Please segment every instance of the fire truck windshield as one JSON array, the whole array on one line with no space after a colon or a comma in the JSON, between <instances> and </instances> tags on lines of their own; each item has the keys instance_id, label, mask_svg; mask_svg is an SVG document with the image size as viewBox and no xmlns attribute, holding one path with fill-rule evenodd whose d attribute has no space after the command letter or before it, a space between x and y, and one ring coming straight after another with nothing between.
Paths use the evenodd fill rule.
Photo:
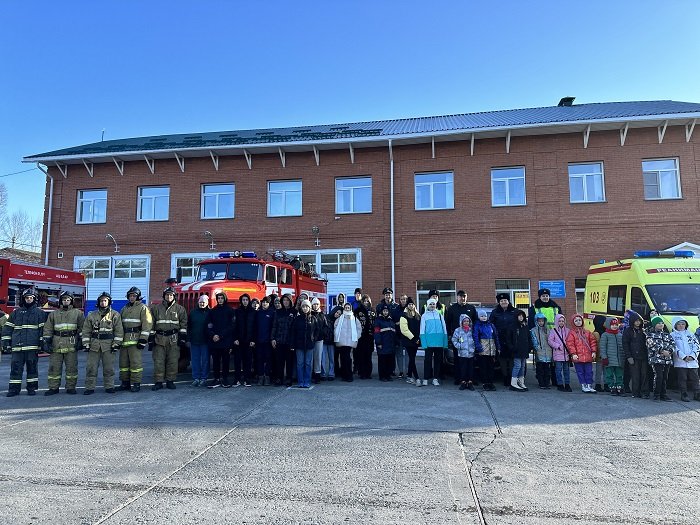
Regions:
<instances>
[{"instance_id":1,"label":"fire truck windshield","mask_svg":"<svg viewBox=\"0 0 700 525\"><path fill-rule=\"evenodd\" d=\"M239 262L225 263L213 263L203 264L199 266L199 272L197 278L198 281L222 280L225 279L233 280L256 281L262 280L262 267L259 263Z\"/></svg>"},{"instance_id":2,"label":"fire truck windshield","mask_svg":"<svg viewBox=\"0 0 700 525\"><path fill-rule=\"evenodd\" d=\"M659 313L666 314L699 315L700 311L700 284L661 284L647 285L646 288L653 303Z\"/></svg>"}]
</instances>

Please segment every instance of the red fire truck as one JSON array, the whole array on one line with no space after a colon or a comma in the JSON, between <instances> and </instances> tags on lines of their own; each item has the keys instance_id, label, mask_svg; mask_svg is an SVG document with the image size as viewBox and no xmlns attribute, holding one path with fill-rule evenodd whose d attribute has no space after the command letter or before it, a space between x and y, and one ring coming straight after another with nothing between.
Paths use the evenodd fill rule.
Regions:
<instances>
[{"instance_id":1,"label":"red fire truck","mask_svg":"<svg viewBox=\"0 0 700 525\"><path fill-rule=\"evenodd\" d=\"M62 292L66 291L74 295L74 307L83 308L86 287L84 275L78 272L68 271L63 269L8 259L0 258L0 309L9 313L19 306L19 300L23 291L28 288L33 288L38 292L40 299L40 307L58 307L58 298Z\"/></svg>"},{"instance_id":2,"label":"red fire truck","mask_svg":"<svg viewBox=\"0 0 700 525\"><path fill-rule=\"evenodd\" d=\"M294 300L302 293L306 293L310 299L317 297L321 302L321 310L325 311L327 303L327 281L305 268L301 260L282 251L268 252L266 258L259 258L255 252L221 252L218 257L201 261L198 265L198 273L194 282L177 286L178 302L184 306L188 312L196 306L199 297L204 294L209 295L211 307L216 305L215 294L222 291L226 293L230 307L237 306L241 295L247 293L250 297L260 299L273 293L277 295L291 294Z\"/></svg>"}]
</instances>

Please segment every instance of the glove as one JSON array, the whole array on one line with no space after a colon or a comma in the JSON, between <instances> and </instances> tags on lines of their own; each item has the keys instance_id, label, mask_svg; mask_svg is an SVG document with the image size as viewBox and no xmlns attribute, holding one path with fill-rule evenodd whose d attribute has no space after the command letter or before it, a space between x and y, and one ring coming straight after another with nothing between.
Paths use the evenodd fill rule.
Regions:
<instances>
[{"instance_id":1,"label":"glove","mask_svg":"<svg viewBox=\"0 0 700 525\"><path fill-rule=\"evenodd\" d=\"M628 364L633 365L634 365L634 359L631 357L630 356L627 360Z\"/></svg>"},{"instance_id":2,"label":"glove","mask_svg":"<svg viewBox=\"0 0 700 525\"><path fill-rule=\"evenodd\" d=\"M83 348L84 353L85 352L89 352L90 350L90 349L89 345L85 345Z\"/></svg>"},{"instance_id":3,"label":"glove","mask_svg":"<svg viewBox=\"0 0 700 525\"><path fill-rule=\"evenodd\" d=\"M116 353L120 345L116 343L113 343L111 347L111 353Z\"/></svg>"},{"instance_id":4,"label":"glove","mask_svg":"<svg viewBox=\"0 0 700 525\"><path fill-rule=\"evenodd\" d=\"M180 333L179 337L179 341L180 345L187 343L187 334L185 333Z\"/></svg>"},{"instance_id":5,"label":"glove","mask_svg":"<svg viewBox=\"0 0 700 525\"><path fill-rule=\"evenodd\" d=\"M148 343L152 345L154 344L155 340L155 333L150 333L148 340Z\"/></svg>"},{"instance_id":6,"label":"glove","mask_svg":"<svg viewBox=\"0 0 700 525\"><path fill-rule=\"evenodd\" d=\"M145 348L148 342L148 340L146 339L139 339L136 346L137 346L137 348L141 350Z\"/></svg>"},{"instance_id":7,"label":"glove","mask_svg":"<svg viewBox=\"0 0 700 525\"><path fill-rule=\"evenodd\" d=\"M40 341L40 345L42 352L50 354L54 351L53 350L49 342L47 339L42 338Z\"/></svg>"},{"instance_id":8,"label":"glove","mask_svg":"<svg viewBox=\"0 0 700 525\"><path fill-rule=\"evenodd\" d=\"M608 366L609 364L609 359L607 358L605 358L601 360L601 364L604 366Z\"/></svg>"}]
</instances>

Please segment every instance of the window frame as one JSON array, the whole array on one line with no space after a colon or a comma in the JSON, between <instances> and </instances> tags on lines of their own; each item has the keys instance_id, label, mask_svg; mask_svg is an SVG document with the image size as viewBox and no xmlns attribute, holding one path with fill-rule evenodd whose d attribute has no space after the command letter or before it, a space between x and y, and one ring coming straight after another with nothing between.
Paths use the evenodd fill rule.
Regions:
<instances>
[{"instance_id":1,"label":"window frame","mask_svg":"<svg viewBox=\"0 0 700 525\"><path fill-rule=\"evenodd\" d=\"M200 190L200 219L205 220L210 220L235 219L236 190L236 186L235 182L209 182L207 183L202 183ZM232 216L219 216L220 197L225 195L232 195L233 200L232 207ZM205 196L216 196L216 216L210 217L205 216ZM205 191L206 187L221 186L227 186L232 185L232 191L229 193L215 192L207 195Z\"/></svg>"},{"instance_id":2,"label":"window frame","mask_svg":"<svg viewBox=\"0 0 700 525\"><path fill-rule=\"evenodd\" d=\"M610 285L608 286L606 306L608 315L615 315L620 316L624 315L627 305L627 284L623 285ZM613 300L618 301L622 299L622 309L613 309Z\"/></svg>"},{"instance_id":3,"label":"window frame","mask_svg":"<svg viewBox=\"0 0 700 525\"><path fill-rule=\"evenodd\" d=\"M680 163L678 157L661 157L657 158L646 158L641 160L642 176L642 182L644 194L644 200L654 201L663 200L674 200L683 199L680 172ZM673 161L675 165L675 179L677 191L677 196L666 197L662 193L663 185L662 187L660 173L665 172L670 170L661 170L645 171L644 166L644 162L665 161L669 161L669 160ZM655 173L657 177L657 181L659 190L659 197L651 197L647 196L646 188L647 186L644 179L646 173Z\"/></svg>"},{"instance_id":4,"label":"window frame","mask_svg":"<svg viewBox=\"0 0 700 525\"><path fill-rule=\"evenodd\" d=\"M155 186L139 186L137 190L137 222L165 222L169 220L170 185L157 185ZM167 195L166 218L156 218L156 199L164 197L164 195L149 196L143 196L141 191L148 189L167 189ZM151 219L142 217L143 205L144 200L151 200L153 218Z\"/></svg>"},{"instance_id":5,"label":"window frame","mask_svg":"<svg viewBox=\"0 0 700 525\"><path fill-rule=\"evenodd\" d=\"M514 166L510 166L492 167L490 171L491 199L491 207L521 207L527 205L526 167L523 165L516 165ZM510 204L510 194L508 185L506 182L506 203L502 204L498 204L494 203L494 172L509 170L513 170L514 169L522 169L523 191L523 203ZM520 179L520 177L509 177L505 178L501 177L496 179L496 181L507 181L513 179Z\"/></svg>"},{"instance_id":6,"label":"window frame","mask_svg":"<svg viewBox=\"0 0 700 525\"><path fill-rule=\"evenodd\" d=\"M360 214L368 214L372 213L372 206L373 188L371 175L366 176L351 176L335 177L335 212L337 215ZM364 211L356 211L354 203L355 203L355 190L360 188L369 188L370 193L369 200L369 210ZM338 197L339 191L349 191L350 193L351 211L339 211L339 201ZM348 181L351 180L367 180L369 181L368 185L360 186L352 186L348 188L339 188L338 183L342 181Z\"/></svg>"},{"instance_id":7,"label":"window frame","mask_svg":"<svg viewBox=\"0 0 700 525\"><path fill-rule=\"evenodd\" d=\"M454 170L446 170L444 171L438 171L418 172L414 173L414 211L430 211L451 210L455 210L454 174ZM435 195L434 186L440 184L451 187L451 199L446 197L446 207L435 207ZM431 207L419 207L418 196L418 186L430 186L430 195ZM449 182L431 182L419 183L418 177L433 175L441 175L441 174L449 176L450 180ZM450 199L451 201L451 205L449 205Z\"/></svg>"},{"instance_id":8,"label":"window frame","mask_svg":"<svg viewBox=\"0 0 700 525\"><path fill-rule=\"evenodd\" d=\"M94 188L92 189L78 189L76 211L76 224L105 224L107 221L107 208L108 192L107 188ZM99 221L93 220L95 215L94 210L94 202L104 200L104 220ZM90 220L80 220L82 203L87 201L91 202L90 209ZM97 192L100 191L104 192L104 199L100 198L94 199L83 199L81 195L85 192Z\"/></svg>"},{"instance_id":9,"label":"window frame","mask_svg":"<svg viewBox=\"0 0 700 525\"><path fill-rule=\"evenodd\" d=\"M567 168L569 184L570 204L580 204L599 203L606 202L605 180L604 165L604 161L592 161L590 162L574 162L568 163ZM595 176L600 175L601 188L602 190L602 196L601 200L588 200L586 178L589 176ZM583 200L573 200L571 188L571 181L572 177L577 178L583 178ZM591 166L596 165L600 166L600 171L596 173L574 174L573 177L569 169L573 166Z\"/></svg>"},{"instance_id":10,"label":"window frame","mask_svg":"<svg viewBox=\"0 0 700 525\"><path fill-rule=\"evenodd\" d=\"M446 307L455 302L456 302L456 294L457 290L456 279L431 279L427 280L416 280L416 307L421 313L429 298L428 294L431 289L435 289L439 292L439 296L449 296L449 299L440 302Z\"/></svg>"},{"instance_id":11,"label":"window frame","mask_svg":"<svg viewBox=\"0 0 700 525\"><path fill-rule=\"evenodd\" d=\"M272 218L281 217L294 217L303 216L303 183L301 179L285 179L281 180L267 181L267 216ZM299 213L289 214L291 213L273 214L271 212L271 197L272 193L271 189L272 185L281 183L299 183L300 206ZM284 193L284 212L287 211L286 207L287 193L296 193L296 190L279 190L274 193Z\"/></svg>"},{"instance_id":12,"label":"window frame","mask_svg":"<svg viewBox=\"0 0 700 525\"><path fill-rule=\"evenodd\" d=\"M356 252L325 252L320 254L320 274L331 274L335 275L352 274L358 274L358 256ZM342 266L349 266L354 264L354 271L342 271ZM331 262L323 262L324 257L328 258L328 256L335 256L335 261ZM350 257L354 257L355 261L341 261L342 256ZM334 266L336 271L327 271L324 267Z\"/></svg>"}]
</instances>

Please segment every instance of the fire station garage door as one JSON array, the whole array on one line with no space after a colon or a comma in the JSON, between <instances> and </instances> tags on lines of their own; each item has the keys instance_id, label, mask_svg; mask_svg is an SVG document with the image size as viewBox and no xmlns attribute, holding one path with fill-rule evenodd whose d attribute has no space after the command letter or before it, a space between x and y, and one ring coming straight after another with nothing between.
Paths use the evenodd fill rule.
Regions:
<instances>
[{"instance_id":1,"label":"fire station garage door","mask_svg":"<svg viewBox=\"0 0 700 525\"><path fill-rule=\"evenodd\" d=\"M356 248L348 249L300 250L288 250L287 253L299 256L306 265L328 280L328 287L329 305L333 305L335 297L341 292L348 296L352 296L355 288L362 286L362 266L361 249Z\"/></svg>"},{"instance_id":2,"label":"fire station garage door","mask_svg":"<svg viewBox=\"0 0 700 525\"><path fill-rule=\"evenodd\" d=\"M141 290L144 303L149 304L150 260L150 255L116 255L109 257L79 256L74 257L74 270L82 273L86 276L87 298L86 312L95 309L95 302L98 296L104 291L109 292L113 299L112 307L118 311L127 303L126 292L134 285Z\"/></svg>"}]
</instances>

